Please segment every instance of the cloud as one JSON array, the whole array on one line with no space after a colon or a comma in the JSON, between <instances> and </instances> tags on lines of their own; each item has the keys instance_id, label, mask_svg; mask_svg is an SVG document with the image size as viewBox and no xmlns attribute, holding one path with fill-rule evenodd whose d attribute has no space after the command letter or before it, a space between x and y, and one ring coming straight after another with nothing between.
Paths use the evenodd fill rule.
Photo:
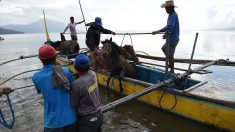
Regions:
<instances>
[{"instance_id":1,"label":"cloud","mask_svg":"<svg viewBox=\"0 0 235 132\"><path fill-rule=\"evenodd\" d=\"M160 6L165 0L158 1L156 0L88 0L81 0L82 5L85 16L87 22L93 21L96 16L102 17L103 21L105 27L115 30L148 30L146 31L156 30L165 26L167 19L167 15L164 9L160 8ZM69 22L69 17L74 16L76 21L83 20L79 5L78 0L9 0L2 0L0 4L0 17L1 25L12 24L26 24L35 21L39 20L42 16L42 10L44 9L46 13L47 18L62 22L66 24ZM191 1L179 0L175 0L175 4L179 7L176 10L179 16L181 29L203 29L208 28L227 27L235 25L234 18L235 20L234 6L235 8L235 0L199 0Z\"/></svg>"}]
</instances>

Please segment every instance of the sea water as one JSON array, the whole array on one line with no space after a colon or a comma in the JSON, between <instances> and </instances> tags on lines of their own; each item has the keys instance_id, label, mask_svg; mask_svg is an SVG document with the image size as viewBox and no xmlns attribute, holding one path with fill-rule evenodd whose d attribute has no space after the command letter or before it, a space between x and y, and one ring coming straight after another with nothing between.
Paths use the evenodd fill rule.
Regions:
<instances>
[{"instance_id":1,"label":"sea water","mask_svg":"<svg viewBox=\"0 0 235 132\"><path fill-rule=\"evenodd\" d=\"M132 101L124 105L105 114L103 129L105 132L112 131L116 132L123 131L123 132L130 131L140 132L155 131L221 131L196 122L179 117L139 103L140 102ZM199 33L194 56L195 59L209 59L213 60L220 59L230 59L231 61L235 61L235 48L234 44L235 40L235 32L231 31L182 31L180 37L180 41L176 49L175 58L185 58L189 59L191 55L196 32ZM37 94L34 88L30 88L16 91L10 95L16 116L15 126L12 131L17 132L39 132L43 131L43 103L42 96ZM208 81L208 87L194 91L194 93L206 96L218 98L230 101L235 101L235 67L216 66L212 66L206 69L213 70L213 73L205 75L201 75L193 74L191 77L201 81ZM0 63L23 56L34 55L38 53L38 48L46 41L45 34L13 34L11 35L1 35L6 40L0 41ZM165 40L162 40L162 35L146 35L126 36L123 41L123 36L111 35L102 35L102 40L112 37L115 42L119 45L132 44L137 53L144 52L150 55L165 57L161 49L161 48ZM37 69L43 66L37 57L33 58L16 61L0 66L0 82L1 82L14 75L28 70ZM3 86L9 86L16 88L32 84L31 77L34 72L21 75L2 85ZM0 107L3 107L7 117L10 118L9 110L6 105L6 99L4 96L0 98ZM81 48L85 48L85 34L78 34L78 42ZM50 37L53 42L61 39L59 33L50 33ZM102 103L105 104L119 98L113 95L109 100L102 98ZM188 69L188 64L176 64L176 67ZM0 127L0 132L6 132L11 131L1 126ZM154 63L164 64L164 62L152 61ZM70 39L70 35L66 35L66 39ZM194 68L200 65L192 65L193 69ZM175 71L180 73L180 71Z\"/></svg>"}]
</instances>

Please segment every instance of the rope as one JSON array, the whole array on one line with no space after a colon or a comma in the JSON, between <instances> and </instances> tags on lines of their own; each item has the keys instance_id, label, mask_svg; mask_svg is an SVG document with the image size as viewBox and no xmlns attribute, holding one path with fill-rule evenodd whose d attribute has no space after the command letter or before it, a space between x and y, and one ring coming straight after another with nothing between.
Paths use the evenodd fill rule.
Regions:
<instances>
[{"instance_id":1,"label":"rope","mask_svg":"<svg viewBox=\"0 0 235 132\"><path fill-rule=\"evenodd\" d=\"M138 52L143 53L148 56L151 56L149 54L143 51L134 51L137 53Z\"/></svg>"},{"instance_id":2,"label":"rope","mask_svg":"<svg viewBox=\"0 0 235 132\"><path fill-rule=\"evenodd\" d=\"M0 82L0 86L5 83L17 76L27 73L37 71L41 69L33 69L35 70L30 70L22 72L18 74L14 75L11 77L7 79L1 83Z\"/></svg>"},{"instance_id":3,"label":"rope","mask_svg":"<svg viewBox=\"0 0 235 132\"><path fill-rule=\"evenodd\" d=\"M177 101L176 95L174 91L173 92L173 87L169 85L164 83L164 90L161 96L160 97L159 101L159 105L161 109L165 109L165 110L169 111L173 110L176 106L178 102ZM171 108L167 109L161 106L163 105L160 103L162 103L162 99L166 92L167 91L168 91L172 93L173 93L174 98L175 102L173 106ZM166 79L169 78L173 78L173 82L175 82L177 80L177 76L175 74L173 75L168 74L166 77Z\"/></svg>"},{"instance_id":4,"label":"rope","mask_svg":"<svg viewBox=\"0 0 235 132\"><path fill-rule=\"evenodd\" d=\"M127 33L128 34L124 34L123 37L121 44L121 47L123 43L126 35L129 35L131 42L131 46L133 46L133 42L132 39L131 34Z\"/></svg>"},{"instance_id":5,"label":"rope","mask_svg":"<svg viewBox=\"0 0 235 132\"><path fill-rule=\"evenodd\" d=\"M5 117L4 118L3 114L1 110L1 107L0 110L0 117L1 115L0 123L5 127L9 129L12 129L14 127L15 117L11 102L11 101L7 92L4 91L5 96L6 94L8 104L10 108L12 116L12 120L11 123L6 122Z\"/></svg>"}]
</instances>

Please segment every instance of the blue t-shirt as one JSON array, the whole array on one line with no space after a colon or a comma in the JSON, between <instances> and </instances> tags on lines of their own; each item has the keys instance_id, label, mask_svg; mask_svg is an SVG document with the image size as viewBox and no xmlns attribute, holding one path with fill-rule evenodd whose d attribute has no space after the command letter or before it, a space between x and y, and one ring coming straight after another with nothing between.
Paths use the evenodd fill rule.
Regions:
<instances>
[{"instance_id":1,"label":"blue t-shirt","mask_svg":"<svg viewBox=\"0 0 235 132\"><path fill-rule=\"evenodd\" d=\"M58 128L66 126L76 122L77 119L75 111L71 106L70 103L70 91L67 91L62 88L53 88L52 79L52 73L54 69L55 65L45 65L42 69L34 74L32 78L34 84L38 93L42 93L44 100L44 127L49 128ZM71 84L73 80L72 76L70 72L67 67L62 67L63 70L67 76L70 83Z\"/></svg>"},{"instance_id":2,"label":"blue t-shirt","mask_svg":"<svg viewBox=\"0 0 235 132\"><path fill-rule=\"evenodd\" d=\"M178 16L176 12L172 12L174 13L169 14L167 21L167 25L161 30L165 32L169 32L171 33L169 37L169 42L170 44L174 44L178 43L179 40L179 36L180 30Z\"/></svg>"}]
</instances>

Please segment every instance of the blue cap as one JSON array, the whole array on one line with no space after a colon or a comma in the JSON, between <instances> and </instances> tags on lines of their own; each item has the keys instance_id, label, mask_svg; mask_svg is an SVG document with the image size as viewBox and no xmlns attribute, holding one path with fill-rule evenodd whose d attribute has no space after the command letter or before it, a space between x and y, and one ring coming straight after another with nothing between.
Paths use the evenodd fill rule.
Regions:
<instances>
[{"instance_id":1,"label":"blue cap","mask_svg":"<svg viewBox=\"0 0 235 132\"><path fill-rule=\"evenodd\" d=\"M98 25L102 25L102 21L100 17L96 17L95 19L95 23Z\"/></svg>"},{"instance_id":2,"label":"blue cap","mask_svg":"<svg viewBox=\"0 0 235 132\"><path fill-rule=\"evenodd\" d=\"M83 54L80 54L76 56L75 61L75 66L81 68L85 68L89 67L89 60L88 56Z\"/></svg>"}]
</instances>

